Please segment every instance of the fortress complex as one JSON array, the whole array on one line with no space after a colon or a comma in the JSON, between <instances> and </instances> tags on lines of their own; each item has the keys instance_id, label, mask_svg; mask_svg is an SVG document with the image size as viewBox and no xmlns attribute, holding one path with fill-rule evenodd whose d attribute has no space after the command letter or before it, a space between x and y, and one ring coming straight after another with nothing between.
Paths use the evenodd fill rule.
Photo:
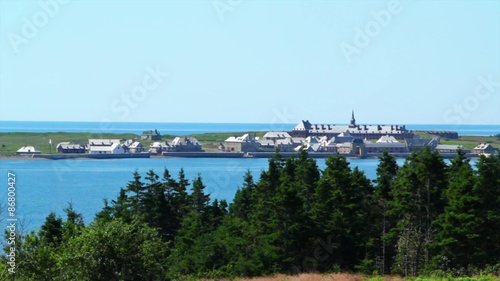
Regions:
<instances>
[{"instance_id":1,"label":"fortress complex","mask_svg":"<svg viewBox=\"0 0 500 281\"><path fill-rule=\"evenodd\" d=\"M298 125L294 127L290 134L293 137L304 137L314 136L318 137L325 136L329 138L337 136L342 133L351 135L352 137L371 140L378 139L384 136L392 136L398 140L411 139L415 137L413 131L406 129L405 125L357 125L354 115L354 111L352 111L352 117L349 125L321 124L312 124L307 120L302 120Z\"/></svg>"}]
</instances>

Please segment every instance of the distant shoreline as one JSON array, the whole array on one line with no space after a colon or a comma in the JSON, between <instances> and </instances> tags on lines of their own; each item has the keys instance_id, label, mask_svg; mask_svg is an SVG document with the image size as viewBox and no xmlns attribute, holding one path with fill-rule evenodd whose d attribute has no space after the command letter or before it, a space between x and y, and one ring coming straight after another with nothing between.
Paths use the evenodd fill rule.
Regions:
<instances>
[{"instance_id":1,"label":"distant shoreline","mask_svg":"<svg viewBox=\"0 0 500 281\"><path fill-rule=\"evenodd\" d=\"M21 147L25 145L32 145L41 151L41 154L54 155L49 157L62 158L71 158L80 159L99 158L99 156L89 156L81 153L80 157L73 155L66 157L64 153L56 153L56 145L61 142L84 143L88 142L88 136L92 134L86 132L76 133L67 132L51 133L38 133L34 132L30 133L13 132L11 133L0 133L0 160L45 160L38 157L24 156L16 155L16 151ZM235 154L225 154L235 152L222 152L217 149L218 145L230 136L239 135L233 131L228 133L213 133L193 134L199 141L206 152L197 152L204 154L186 155L176 154L165 157L201 157L212 158L216 157L225 158L238 158L244 156ZM496 148L500 147L500 138L491 136L459 136L459 139L449 139L441 138L441 144L462 145L471 149L481 142L490 143ZM137 135L128 133L114 134L104 134L102 138L117 139L124 139L141 138ZM153 141L147 140L142 142L147 149ZM432 136L428 134L419 134L419 137L426 138L431 138ZM310 153L315 157L322 158L327 157L316 153ZM255 135L262 137L264 132L251 132L257 134ZM407 157L409 154L394 155L397 157ZM171 135L162 135L162 139L173 137ZM378 157L378 155L366 155L367 158L374 157ZM116 156L113 158L128 158L123 156ZM212 155L209 153L220 153L217 155ZM49 146L49 142L52 142L52 147ZM131 159L138 156L130 156ZM350 157L347 154L342 156ZM102 158L109 158L106 155ZM328 155L336 155L331 153ZM157 157L153 155L151 158ZM449 156L444 157L449 159Z\"/></svg>"},{"instance_id":2,"label":"distant shoreline","mask_svg":"<svg viewBox=\"0 0 500 281\"><path fill-rule=\"evenodd\" d=\"M101 160L124 159L161 159L184 158L206 158L229 159L270 159L275 154L272 152L253 152L251 157L244 157L243 153L227 152L213 153L215 152L172 152L165 156L150 155L152 157L134 157L133 154L118 154L106 156L107 155L101 155L101 157L92 157L91 154L86 155L76 154L40 154L36 157L28 156L0 156L0 161L16 160L48 160L52 161L61 160ZM375 159L380 157L383 153L371 154L363 157L341 154L318 152L309 152L308 157L315 159L325 159L331 156L340 156L349 159ZM298 152L280 152L283 158L293 157L298 157ZM401 153L397 154L390 154L396 158L404 159L410 156L412 153ZM444 153L440 155L445 159L451 159L456 157L456 153ZM479 158L478 154L469 153L464 156L468 158Z\"/></svg>"}]
</instances>

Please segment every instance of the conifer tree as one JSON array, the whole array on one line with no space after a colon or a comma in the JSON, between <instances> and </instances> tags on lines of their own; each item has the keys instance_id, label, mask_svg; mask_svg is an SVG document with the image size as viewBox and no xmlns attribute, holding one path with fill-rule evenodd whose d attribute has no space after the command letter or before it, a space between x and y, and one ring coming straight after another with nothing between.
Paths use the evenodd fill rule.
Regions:
<instances>
[{"instance_id":1,"label":"conifer tree","mask_svg":"<svg viewBox=\"0 0 500 281\"><path fill-rule=\"evenodd\" d=\"M477 162L477 180L474 189L474 193L478 196L479 204L477 217L482 219L481 225L478 229L477 234L481 237L476 258L475 264L482 265L493 265L500 264L500 255L497 254L500 252L500 166L500 156L492 156L488 157L481 155Z\"/></svg>"},{"instance_id":2,"label":"conifer tree","mask_svg":"<svg viewBox=\"0 0 500 281\"><path fill-rule=\"evenodd\" d=\"M237 190L234 198L233 203L230 207L230 215L238 217L243 220L248 221L250 213L252 209L252 206L256 203L254 199L254 193L255 185L252 174L249 169L245 173L243 183L243 187Z\"/></svg>"},{"instance_id":3,"label":"conifer tree","mask_svg":"<svg viewBox=\"0 0 500 281\"><path fill-rule=\"evenodd\" d=\"M445 197L447 202L444 212L437 219L438 232L434 246L438 248L438 252L434 259L435 267L447 270L460 271L466 272L467 268L478 265L475 260L477 257L477 245L481 244L482 237L477 232L483 222L483 219L478 212L480 205L479 199L474 189L476 178L473 170L465 156L465 152L459 151L456 157L451 162L448 173L449 181L449 186L445 193Z\"/></svg>"},{"instance_id":4,"label":"conifer tree","mask_svg":"<svg viewBox=\"0 0 500 281\"><path fill-rule=\"evenodd\" d=\"M377 215L379 215L374 226L378 232L376 244L376 252L379 268L379 274L386 274L390 272L394 255L395 243L394 238L391 234L391 230L396 224L395 218L389 215L389 204L393 201L392 190L393 186L399 167L396 162L396 158L392 156L385 149L382 156L379 159L379 164L376 170L377 176L375 181L376 185L374 196L375 203L372 207Z\"/></svg>"},{"instance_id":5,"label":"conifer tree","mask_svg":"<svg viewBox=\"0 0 500 281\"><path fill-rule=\"evenodd\" d=\"M51 212L47 217L39 232L39 236L41 240L41 242L56 248L60 244L62 240L63 232L62 228L63 222L61 218L56 216L55 212Z\"/></svg>"},{"instance_id":6,"label":"conifer tree","mask_svg":"<svg viewBox=\"0 0 500 281\"><path fill-rule=\"evenodd\" d=\"M367 256L367 247L369 247L370 240L367 235L372 227L370 225L370 218L368 209L373 191L370 183L366 176L356 168L352 172L345 157L333 156L326 160L326 167L316 189L314 206L313 207L313 218L316 224L316 235L320 238L324 239L331 238L333 249L328 249L332 252L319 266L319 270L333 270L332 266L337 266L345 270L353 270L356 265L360 265Z\"/></svg>"},{"instance_id":7,"label":"conifer tree","mask_svg":"<svg viewBox=\"0 0 500 281\"><path fill-rule=\"evenodd\" d=\"M394 201L392 201L390 213L398 218L397 228L395 228L393 233L398 233L398 240L396 258L396 262L394 270L403 274L413 276L417 275L428 266L433 253L430 253L430 246L434 241L434 236L436 231L434 221L444 210L444 204L443 193L447 186L446 170L447 168L442 158L437 151L432 152L427 148L418 154L414 153L406 159L405 163L399 172L393 190Z\"/></svg>"}]
</instances>

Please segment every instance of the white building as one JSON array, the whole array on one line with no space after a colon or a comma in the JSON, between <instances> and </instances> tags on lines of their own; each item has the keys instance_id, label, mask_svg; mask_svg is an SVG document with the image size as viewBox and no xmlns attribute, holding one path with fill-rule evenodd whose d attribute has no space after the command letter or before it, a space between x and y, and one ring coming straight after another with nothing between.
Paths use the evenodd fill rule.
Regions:
<instances>
[{"instance_id":1,"label":"white building","mask_svg":"<svg viewBox=\"0 0 500 281\"><path fill-rule=\"evenodd\" d=\"M125 150L123 146L119 143L114 143L111 145L90 145L89 148L89 154L124 154Z\"/></svg>"},{"instance_id":2,"label":"white building","mask_svg":"<svg viewBox=\"0 0 500 281\"><path fill-rule=\"evenodd\" d=\"M196 138L192 137L175 137L170 143L169 141L169 145L173 150L177 152L199 152L203 151L202 146Z\"/></svg>"},{"instance_id":3,"label":"white building","mask_svg":"<svg viewBox=\"0 0 500 281\"><path fill-rule=\"evenodd\" d=\"M474 153L476 153L480 155L484 154L485 155L496 155L500 152L497 151L499 150L495 148L490 144L486 143L481 143L475 147L472 151Z\"/></svg>"},{"instance_id":4,"label":"white building","mask_svg":"<svg viewBox=\"0 0 500 281\"><path fill-rule=\"evenodd\" d=\"M132 153L140 153L145 152L145 148L143 144L138 141L132 140L127 140L124 144L124 148L127 152Z\"/></svg>"},{"instance_id":5,"label":"white building","mask_svg":"<svg viewBox=\"0 0 500 281\"><path fill-rule=\"evenodd\" d=\"M33 146L24 146L17 150L16 153L18 155L27 155L40 154L42 153Z\"/></svg>"},{"instance_id":6,"label":"white building","mask_svg":"<svg viewBox=\"0 0 500 281\"><path fill-rule=\"evenodd\" d=\"M122 154L126 153L126 152L122 144L121 144L119 139L89 139L88 148L89 155L90 154Z\"/></svg>"},{"instance_id":7,"label":"white building","mask_svg":"<svg viewBox=\"0 0 500 281\"><path fill-rule=\"evenodd\" d=\"M225 150L228 152L255 152L259 150L260 145L257 141L251 134L247 133L242 136L238 137L236 136L227 138L224 143Z\"/></svg>"},{"instance_id":8,"label":"white building","mask_svg":"<svg viewBox=\"0 0 500 281\"><path fill-rule=\"evenodd\" d=\"M466 153L470 153L472 151L466 147L465 147L462 145L454 145L440 144L436 146L435 150L436 150L440 153L457 153L459 149L460 150Z\"/></svg>"}]
</instances>

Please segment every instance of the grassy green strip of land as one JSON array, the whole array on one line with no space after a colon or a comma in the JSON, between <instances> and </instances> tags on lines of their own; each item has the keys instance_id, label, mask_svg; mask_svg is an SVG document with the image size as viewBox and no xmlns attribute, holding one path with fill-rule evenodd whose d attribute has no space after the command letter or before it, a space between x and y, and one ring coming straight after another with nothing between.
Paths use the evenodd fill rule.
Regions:
<instances>
[{"instance_id":1,"label":"grassy green strip of land","mask_svg":"<svg viewBox=\"0 0 500 281\"><path fill-rule=\"evenodd\" d=\"M58 143L62 142L81 143L87 143L89 139L93 138L116 139L126 140L127 139L139 139L140 135L130 134L94 133L57 132L39 133L30 133L17 132L13 133L0 133L0 156L9 156L16 155L16 151L24 145L29 145L34 146L43 153L55 153L55 149ZM500 148L500 137L488 136L462 136L457 139L449 139L441 138L441 143L445 144L462 145L471 149L475 147L481 142L490 143L496 148ZM244 134L240 132L232 132L227 133L212 133L196 134L192 135L200 141L205 151L216 151L220 143L222 143L228 138L232 136L240 136ZM171 135L163 135L161 140L172 139L177 136ZM250 134L261 137L266 133L264 132L250 132ZM424 138L430 138L433 136L423 133L418 135ZM144 146L148 147L153 141L142 141ZM52 150L49 149L49 140L52 140Z\"/></svg>"},{"instance_id":2,"label":"grassy green strip of land","mask_svg":"<svg viewBox=\"0 0 500 281\"><path fill-rule=\"evenodd\" d=\"M28 145L32 146L44 153L55 153L56 145L61 142L82 143L87 143L89 139L103 138L104 139L118 139L122 140L133 139L140 139L140 135L130 134L96 133L59 132L34 133L15 132L11 133L0 133L0 156L11 156L16 155L16 151L23 146ZM214 133L198 134L192 135L200 141L206 151L212 151L217 149L217 146L230 136L240 136L244 134L240 132L238 133ZM175 135L162 135L162 141L175 138ZM251 132L260 138L266 133L264 132ZM141 141L148 148L152 141ZM50 149L49 140L52 140L52 149Z\"/></svg>"},{"instance_id":3,"label":"grassy green strip of land","mask_svg":"<svg viewBox=\"0 0 500 281\"><path fill-rule=\"evenodd\" d=\"M500 148L500 137L496 136L461 136L457 139L452 139L440 138L440 143L443 144L458 145L462 145L465 147L472 149L480 143L488 143L497 148ZM431 138L436 136L425 133L419 132L416 134L422 138Z\"/></svg>"}]
</instances>

